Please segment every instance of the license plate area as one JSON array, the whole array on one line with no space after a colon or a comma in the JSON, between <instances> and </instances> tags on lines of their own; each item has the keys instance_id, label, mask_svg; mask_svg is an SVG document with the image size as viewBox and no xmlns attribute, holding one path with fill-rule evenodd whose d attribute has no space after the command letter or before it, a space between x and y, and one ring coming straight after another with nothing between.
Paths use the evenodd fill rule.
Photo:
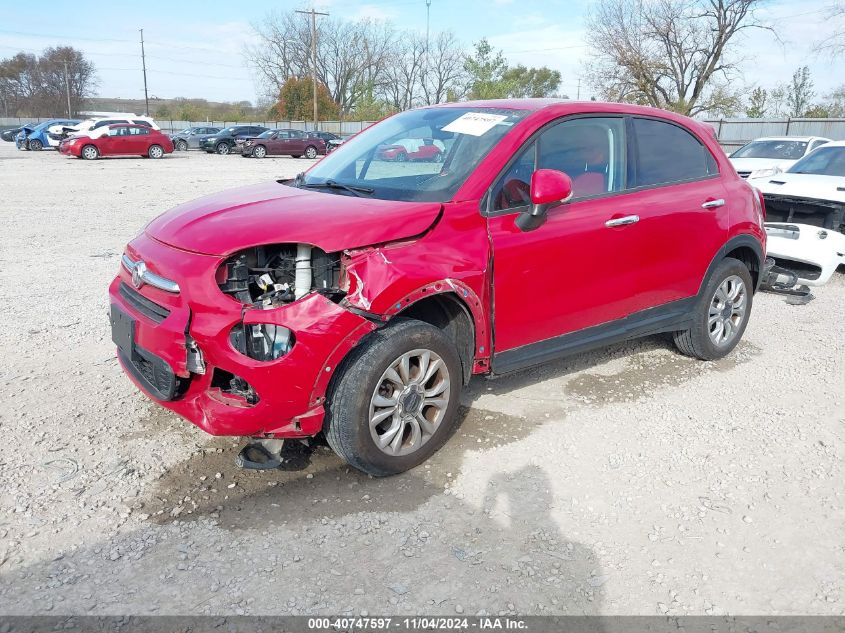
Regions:
<instances>
[{"instance_id":1,"label":"license plate area","mask_svg":"<svg viewBox=\"0 0 845 633\"><path fill-rule=\"evenodd\" d=\"M136 328L136 320L123 312L116 305L112 304L110 314L112 337L114 344L128 356L131 357L134 348Z\"/></svg>"}]
</instances>

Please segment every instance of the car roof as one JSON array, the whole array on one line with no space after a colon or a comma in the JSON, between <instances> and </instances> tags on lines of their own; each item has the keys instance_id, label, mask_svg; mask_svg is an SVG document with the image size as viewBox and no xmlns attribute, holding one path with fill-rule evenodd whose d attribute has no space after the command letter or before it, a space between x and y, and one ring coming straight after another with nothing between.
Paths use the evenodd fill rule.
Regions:
<instances>
[{"instance_id":1,"label":"car roof","mask_svg":"<svg viewBox=\"0 0 845 633\"><path fill-rule=\"evenodd\" d=\"M827 148L828 147L845 147L845 140L839 140L835 141L831 141L822 146L823 147Z\"/></svg>"},{"instance_id":2,"label":"car roof","mask_svg":"<svg viewBox=\"0 0 845 633\"><path fill-rule=\"evenodd\" d=\"M809 136L768 136L755 139L753 141L786 141L809 142L816 140L822 140L831 141L823 137Z\"/></svg>"},{"instance_id":3,"label":"car roof","mask_svg":"<svg viewBox=\"0 0 845 633\"><path fill-rule=\"evenodd\" d=\"M111 124L106 127L110 128L123 127L142 128L154 131L159 131L144 125L140 124L128 123L114 123L116 124Z\"/></svg>"}]
</instances>

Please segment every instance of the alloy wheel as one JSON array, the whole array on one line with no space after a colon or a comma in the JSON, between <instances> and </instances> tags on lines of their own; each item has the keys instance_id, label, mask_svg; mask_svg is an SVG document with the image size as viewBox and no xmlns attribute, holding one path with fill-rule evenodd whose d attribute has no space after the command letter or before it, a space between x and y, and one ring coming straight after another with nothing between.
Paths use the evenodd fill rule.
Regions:
<instances>
[{"instance_id":1,"label":"alloy wheel","mask_svg":"<svg viewBox=\"0 0 845 633\"><path fill-rule=\"evenodd\" d=\"M393 361L383 373L371 397L369 412L369 427L372 438L379 449L390 456L402 456L415 452L433 436L444 419L450 398L451 384L448 367L441 357L433 351L425 349L416 349L403 354Z\"/></svg>"},{"instance_id":2,"label":"alloy wheel","mask_svg":"<svg viewBox=\"0 0 845 633\"><path fill-rule=\"evenodd\" d=\"M708 330L711 341L718 346L724 346L730 344L739 332L746 315L748 302L746 285L738 275L730 275L717 288L711 300L708 313Z\"/></svg>"},{"instance_id":3,"label":"alloy wheel","mask_svg":"<svg viewBox=\"0 0 845 633\"><path fill-rule=\"evenodd\" d=\"M82 154L85 159L92 160L98 158L98 150L94 146L88 145L82 149Z\"/></svg>"},{"instance_id":4,"label":"alloy wheel","mask_svg":"<svg viewBox=\"0 0 845 633\"><path fill-rule=\"evenodd\" d=\"M150 148L148 153L151 158L157 159L163 157L163 149L159 146L155 145Z\"/></svg>"},{"instance_id":5,"label":"alloy wheel","mask_svg":"<svg viewBox=\"0 0 845 633\"><path fill-rule=\"evenodd\" d=\"M317 155L317 150L313 147L309 146L306 150L305 154L307 158L312 159L316 157Z\"/></svg>"},{"instance_id":6,"label":"alloy wheel","mask_svg":"<svg viewBox=\"0 0 845 633\"><path fill-rule=\"evenodd\" d=\"M253 156L257 158L262 158L266 156L266 149L262 146L258 146L254 148L253 152Z\"/></svg>"},{"instance_id":7,"label":"alloy wheel","mask_svg":"<svg viewBox=\"0 0 845 633\"><path fill-rule=\"evenodd\" d=\"M216 147L217 154L224 155L228 154L230 149L227 143L219 143Z\"/></svg>"}]
</instances>

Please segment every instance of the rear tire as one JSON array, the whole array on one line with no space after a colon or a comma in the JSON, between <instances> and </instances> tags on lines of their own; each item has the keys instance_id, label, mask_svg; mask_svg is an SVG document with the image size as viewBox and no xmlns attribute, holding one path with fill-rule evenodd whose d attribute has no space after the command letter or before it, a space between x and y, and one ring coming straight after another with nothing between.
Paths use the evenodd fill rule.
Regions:
<instances>
[{"instance_id":1,"label":"rear tire","mask_svg":"<svg viewBox=\"0 0 845 633\"><path fill-rule=\"evenodd\" d=\"M318 152L316 147L312 146L309 145L305 150L305 157L309 159L313 159L317 157Z\"/></svg>"},{"instance_id":2,"label":"rear tire","mask_svg":"<svg viewBox=\"0 0 845 633\"><path fill-rule=\"evenodd\" d=\"M148 150L147 156L152 159L159 159L163 157L164 153L163 148L159 145L152 145Z\"/></svg>"},{"instance_id":3,"label":"rear tire","mask_svg":"<svg viewBox=\"0 0 845 633\"><path fill-rule=\"evenodd\" d=\"M386 328L374 332L346 358L339 368L328 397L325 434L330 447L352 466L374 476L386 476L406 471L422 463L437 451L454 432L458 424L457 415L463 378L460 360L453 341L439 328L420 321L399 318ZM377 442L385 443L381 449Z\"/></svg>"},{"instance_id":4,"label":"rear tire","mask_svg":"<svg viewBox=\"0 0 845 633\"><path fill-rule=\"evenodd\" d=\"M693 324L690 329L673 333L675 345L682 354L703 360L714 360L724 357L734 349L741 339L749 319L753 301L753 283L749 270L741 261L731 258L726 258L719 263L706 283L694 311Z\"/></svg>"},{"instance_id":5,"label":"rear tire","mask_svg":"<svg viewBox=\"0 0 845 633\"><path fill-rule=\"evenodd\" d=\"M81 150L80 157L87 160L94 160L98 158L100 154L97 148L93 145L85 145Z\"/></svg>"}]
</instances>

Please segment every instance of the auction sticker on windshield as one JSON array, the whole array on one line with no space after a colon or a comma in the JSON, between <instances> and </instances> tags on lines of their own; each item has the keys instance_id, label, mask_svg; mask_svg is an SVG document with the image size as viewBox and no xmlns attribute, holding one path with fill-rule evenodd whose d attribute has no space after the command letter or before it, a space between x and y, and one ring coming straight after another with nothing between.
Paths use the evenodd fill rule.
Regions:
<instances>
[{"instance_id":1,"label":"auction sticker on windshield","mask_svg":"<svg viewBox=\"0 0 845 633\"><path fill-rule=\"evenodd\" d=\"M492 127L508 118L506 115L499 115L473 112L469 112L464 114L447 125L443 127L443 131L476 136L481 136L491 129Z\"/></svg>"}]
</instances>

